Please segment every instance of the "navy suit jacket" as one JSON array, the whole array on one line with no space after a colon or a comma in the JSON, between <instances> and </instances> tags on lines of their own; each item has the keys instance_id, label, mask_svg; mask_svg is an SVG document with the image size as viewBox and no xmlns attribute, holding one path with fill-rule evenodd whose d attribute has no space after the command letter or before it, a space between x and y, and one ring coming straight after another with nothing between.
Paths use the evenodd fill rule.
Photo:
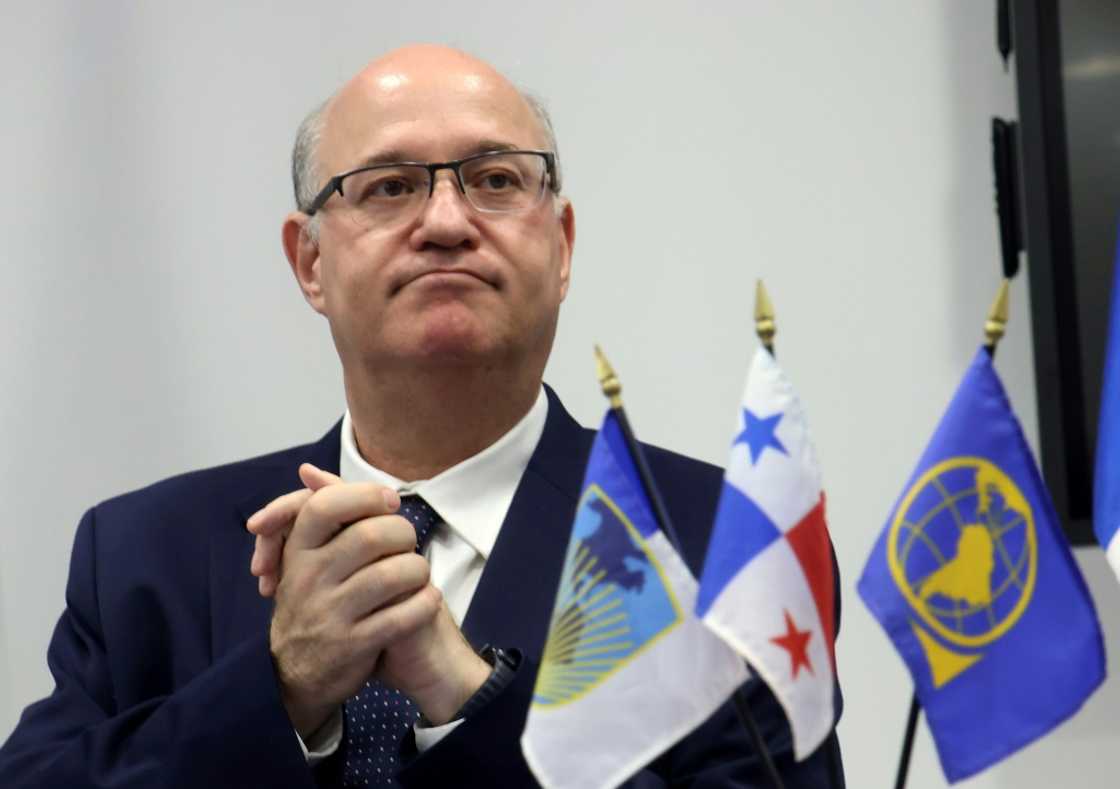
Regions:
<instances>
[{"instance_id":1,"label":"navy suit jacket","mask_svg":"<svg viewBox=\"0 0 1120 789\"><path fill-rule=\"evenodd\" d=\"M337 472L341 437L338 424L318 442L245 461L179 476L100 504L84 514L75 539L63 613L50 643L47 660L57 686L50 696L28 707L0 753L0 787L92 788L165 787L188 789L339 786L341 752L312 770L306 764L279 695L268 642L271 601L261 598L248 568L254 540L244 527L248 516L273 498L300 486L296 468L305 461ZM526 656L512 683L494 700L423 755L406 739L401 786L534 786L519 744L593 433L577 425L549 390L549 412L543 436L525 471L462 626L476 649L487 643L518 649ZM726 705L707 722L633 778L631 786L768 786L730 705ZM651 447L648 458L694 571L700 568L720 485L719 468ZM753 680L746 685L752 709L789 786L828 787L829 760L838 765L839 753L834 738L805 763L792 763L789 729L778 705L765 687Z\"/></svg>"}]
</instances>

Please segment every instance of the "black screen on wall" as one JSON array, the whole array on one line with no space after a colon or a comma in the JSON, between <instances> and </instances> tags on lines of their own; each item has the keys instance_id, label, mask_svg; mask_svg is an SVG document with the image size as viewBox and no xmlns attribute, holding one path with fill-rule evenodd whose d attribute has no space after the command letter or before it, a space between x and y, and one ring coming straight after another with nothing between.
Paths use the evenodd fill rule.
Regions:
<instances>
[{"instance_id":1,"label":"black screen on wall","mask_svg":"<svg viewBox=\"0 0 1120 789\"><path fill-rule=\"evenodd\" d=\"M1043 472L1068 535L1076 545L1092 542L1092 477L1101 381L1120 212L1120 3L1116 0L1023 0L1011 3L1020 117L1019 131L1024 237L1028 261Z\"/></svg>"}]
</instances>

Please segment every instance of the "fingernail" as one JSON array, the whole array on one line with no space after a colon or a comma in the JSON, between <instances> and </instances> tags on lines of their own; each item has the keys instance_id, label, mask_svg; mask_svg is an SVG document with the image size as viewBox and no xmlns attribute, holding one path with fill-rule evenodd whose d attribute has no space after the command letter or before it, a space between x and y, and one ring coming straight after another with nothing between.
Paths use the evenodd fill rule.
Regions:
<instances>
[{"instance_id":1,"label":"fingernail","mask_svg":"<svg viewBox=\"0 0 1120 789\"><path fill-rule=\"evenodd\" d=\"M389 489L383 489L383 498L386 508L394 512L400 505L400 498L396 491Z\"/></svg>"},{"instance_id":2,"label":"fingernail","mask_svg":"<svg viewBox=\"0 0 1120 789\"><path fill-rule=\"evenodd\" d=\"M249 517L246 522L246 528L251 531L256 527L261 519L262 510L258 510Z\"/></svg>"}]
</instances>

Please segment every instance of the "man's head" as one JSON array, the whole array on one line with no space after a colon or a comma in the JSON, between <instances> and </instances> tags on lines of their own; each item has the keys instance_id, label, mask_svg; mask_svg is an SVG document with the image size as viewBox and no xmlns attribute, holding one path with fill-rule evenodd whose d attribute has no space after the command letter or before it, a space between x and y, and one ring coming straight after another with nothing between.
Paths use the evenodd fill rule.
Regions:
<instances>
[{"instance_id":1,"label":"man's head","mask_svg":"<svg viewBox=\"0 0 1120 789\"><path fill-rule=\"evenodd\" d=\"M367 165L394 162L440 163L503 149L556 152L554 139L544 111L486 64L456 50L430 45L403 48L372 62L303 123L292 161L299 208L284 221L284 249L308 302L328 319L347 377L447 365L479 368L526 367L540 375L552 343L559 306L567 290L575 221L570 206L547 183L538 201L522 201L514 211L479 210L491 204L463 194L452 169L435 170L430 198L411 201L415 207L389 222L351 190L346 196L333 191L312 218L305 212L329 178ZM505 189L507 175L464 165L462 173L480 178L480 189ZM372 195L405 196L400 178L365 184ZM544 158L529 155L524 162L544 162Z\"/></svg>"}]
</instances>

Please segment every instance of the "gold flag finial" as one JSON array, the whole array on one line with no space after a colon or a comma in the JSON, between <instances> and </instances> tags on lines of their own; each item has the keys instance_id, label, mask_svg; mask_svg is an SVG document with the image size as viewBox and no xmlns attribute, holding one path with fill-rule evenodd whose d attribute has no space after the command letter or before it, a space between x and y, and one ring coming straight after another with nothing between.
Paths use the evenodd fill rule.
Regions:
<instances>
[{"instance_id":1,"label":"gold flag finial","mask_svg":"<svg viewBox=\"0 0 1120 789\"><path fill-rule=\"evenodd\" d=\"M994 351L1000 340L1004 335L1009 316L1009 280L1005 278L1001 283L995 298L993 301L984 325L984 330L988 347Z\"/></svg>"},{"instance_id":2,"label":"gold flag finial","mask_svg":"<svg viewBox=\"0 0 1120 789\"><path fill-rule=\"evenodd\" d=\"M774 309L763 281L759 279L756 286L754 317L756 326L756 333L762 343L769 351L773 352L773 339L776 333L776 326Z\"/></svg>"},{"instance_id":3,"label":"gold flag finial","mask_svg":"<svg viewBox=\"0 0 1120 789\"><path fill-rule=\"evenodd\" d=\"M597 373L603 393L608 398L612 408L622 408L621 393L621 384L614 370L607 360L600 347L596 343L595 350Z\"/></svg>"}]
</instances>

